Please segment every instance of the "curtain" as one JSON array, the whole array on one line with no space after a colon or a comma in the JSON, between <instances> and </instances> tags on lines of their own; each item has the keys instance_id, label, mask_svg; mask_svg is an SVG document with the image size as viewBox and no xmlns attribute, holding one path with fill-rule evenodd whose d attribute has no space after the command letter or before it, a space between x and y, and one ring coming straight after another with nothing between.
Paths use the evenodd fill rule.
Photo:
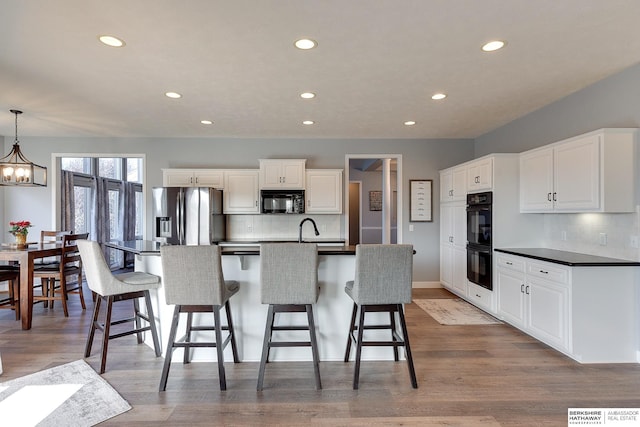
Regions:
<instances>
[{"instance_id":1,"label":"curtain","mask_svg":"<svg viewBox=\"0 0 640 427\"><path fill-rule=\"evenodd\" d=\"M74 180L74 173L66 170L61 170L61 209L62 213L61 224L61 229L67 231L76 231L74 222L75 214Z\"/></svg>"},{"instance_id":2,"label":"curtain","mask_svg":"<svg viewBox=\"0 0 640 427\"><path fill-rule=\"evenodd\" d=\"M131 182L122 182L120 194L120 210L119 214L120 228L122 231L122 240L126 241L135 240L135 223L136 219L135 190L136 184ZM125 267L134 263L134 254L128 253L124 253L124 258L119 258L119 262L124 263L120 266Z\"/></svg>"},{"instance_id":3,"label":"curtain","mask_svg":"<svg viewBox=\"0 0 640 427\"><path fill-rule=\"evenodd\" d=\"M97 177L94 182L94 187L92 193L93 197L92 206L92 214L91 235L95 237L98 243L102 244L111 240L109 229L109 196L108 185L109 183L107 178ZM106 261L109 260L108 251L106 247L102 246Z\"/></svg>"}]
</instances>

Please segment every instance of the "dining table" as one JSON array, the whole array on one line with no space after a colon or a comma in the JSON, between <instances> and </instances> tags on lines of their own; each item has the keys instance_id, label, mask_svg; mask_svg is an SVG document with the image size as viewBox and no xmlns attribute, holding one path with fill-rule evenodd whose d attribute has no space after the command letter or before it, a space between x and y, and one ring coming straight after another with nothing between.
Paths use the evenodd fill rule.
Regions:
<instances>
[{"instance_id":1,"label":"dining table","mask_svg":"<svg viewBox=\"0 0 640 427\"><path fill-rule=\"evenodd\" d=\"M25 246L18 246L14 244L4 244L0 245L0 261L16 262L19 264L20 286L19 296L20 300L20 311L22 330L30 330L32 325L33 305L33 284L34 260L41 258L57 256L61 255L62 251L62 245L58 243L43 243L30 243Z\"/></svg>"}]
</instances>

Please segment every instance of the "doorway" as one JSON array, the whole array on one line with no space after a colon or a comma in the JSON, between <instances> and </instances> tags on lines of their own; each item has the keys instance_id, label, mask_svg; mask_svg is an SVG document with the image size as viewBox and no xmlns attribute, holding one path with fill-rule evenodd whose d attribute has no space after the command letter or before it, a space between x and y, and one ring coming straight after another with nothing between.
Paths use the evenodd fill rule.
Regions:
<instances>
[{"instance_id":1,"label":"doorway","mask_svg":"<svg viewBox=\"0 0 640 427\"><path fill-rule=\"evenodd\" d=\"M402 233L402 155L396 154L347 154L345 158L346 204L345 233L349 245L360 243L402 243ZM359 187L351 185L359 182Z\"/></svg>"}]
</instances>

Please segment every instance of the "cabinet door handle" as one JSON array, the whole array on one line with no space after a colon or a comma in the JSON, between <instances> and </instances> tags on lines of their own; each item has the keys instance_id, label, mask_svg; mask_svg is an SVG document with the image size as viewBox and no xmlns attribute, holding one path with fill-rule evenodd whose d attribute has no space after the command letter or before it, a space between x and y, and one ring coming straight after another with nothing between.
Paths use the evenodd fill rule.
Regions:
<instances>
[{"instance_id":1,"label":"cabinet door handle","mask_svg":"<svg viewBox=\"0 0 640 427\"><path fill-rule=\"evenodd\" d=\"M557 194L555 191L553 194L553 201L557 201Z\"/></svg>"},{"instance_id":2,"label":"cabinet door handle","mask_svg":"<svg viewBox=\"0 0 640 427\"><path fill-rule=\"evenodd\" d=\"M530 295L530 294L529 290L530 286L526 286L525 291L526 294L529 295Z\"/></svg>"},{"instance_id":3,"label":"cabinet door handle","mask_svg":"<svg viewBox=\"0 0 640 427\"><path fill-rule=\"evenodd\" d=\"M199 182L199 178L197 176L195 179L196 184L200 183Z\"/></svg>"},{"instance_id":4,"label":"cabinet door handle","mask_svg":"<svg viewBox=\"0 0 640 427\"><path fill-rule=\"evenodd\" d=\"M479 184L480 182L480 178L481 177L477 176L475 178L475 183Z\"/></svg>"},{"instance_id":5,"label":"cabinet door handle","mask_svg":"<svg viewBox=\"0 0 640 427\"><path fill-rule=\"evenodd\" d=\"M193 177L190 177L190 184L193 184Z\"/></svg>"},{"instance_id":6,"label":"cabinet door handle","mask_svg":"<svg viewBox=\"0 0 640 427\"><path fill-rule=\"evenodd\" d=\"M552 193L549 192L548 195L548 201L552 201L552 196L551 198L552 194Z\"/></svg>"},{"instance_id":7,"label":"cabinet door handle","mask_svg":"<svg viewBox=\"0 0 640 427\"><path fill-rule=\"evenodd\" d=\"M521 293L524 293L524 284L521 284Z\"/></svg>"},{"instance_id":8,"label":"cabinet door handle","mask_svg":"<svg viewBox=\"0 0 640 427\"><path fill-rule=\"evenodd\" d=\"M449 196L452 197L453 197L453 190L449 190Z\"/></svg>"},{"instance_id":9,"label":"cabinet door handle","mask_svg":"<svg viewBox=\"0 0 640 427\"><path fill-rule=\"evenodd\" d=\"M449 236L449 242L453 243L453 236Z\"/></svg>"},{"instance_id":10,"label":"cabinet door handle","mask_svg":"<svg viewBox=\"0 0 640 427\"><path fill-rule=\"evenodd\" d=\"M255 206L258 207L258 202L256 199L255 204Z\"/></svg>"}]
</instances>

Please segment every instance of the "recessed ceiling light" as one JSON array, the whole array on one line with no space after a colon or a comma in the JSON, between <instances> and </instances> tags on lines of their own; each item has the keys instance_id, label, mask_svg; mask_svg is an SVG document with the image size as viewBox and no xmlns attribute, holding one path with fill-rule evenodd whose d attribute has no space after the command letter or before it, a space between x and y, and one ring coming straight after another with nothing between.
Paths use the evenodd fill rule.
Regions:
<instances>
[{"instance_id":1,"label":"recessed ceiling light","mask_svg":"<svg viewBox=\"0 0 640 427\"><path fill-rule=\"evenodd\" d=\"M311 39L298 39L294 44L298 49L307 50L317 47L317 42Z\"/></svg>"},{"instance_id":2,"label":"recessed ceiling light","mask_svg":"<svg viewBox=\"0 0 640 427\"><path fill-rule=\"evenodd\" d=\"M311 120L306 120L302 122L302 124L307 125L313 125L315 122Z\"/></svg>"},{"instance_id":3,"label":"recessed ceiling light","mask_svg":"<svg viewBox=\"0 0 640 427\"><path fill-rule=\"evenodd\" d=\"M300 97L304 99L311 99L315 97L316 96L315 93L309 92L305 92L301 94L300 93Z\"/></svg>"},{"instance_id":4,"label":"recessed ceiling light","mask_svg":"<svg viewBox=\"0 0 640 427\"><path fill-rule=\"evenodd\" d=\"M447 95L443 93L437 93L431 96L433 97L430 97L434 100L441 100L447 97Z\"/></svg>"},{"instance_id":5,"label":"recessed ceiling light","mask_svg":"<svg viewBox=\"0 0 640 427\"><path fill-rule=\"evenodd\" d=\"M406 121L405 120L404 125L408 126L412 126L416 124L416 122L414 121Z\"/></svg>"},{"instance_id":6,"label":"recessed ceiling light","mask_svg":"<svg viewBox=\"0 0 640 427\"><path fill-rule=\"evenodd\" d=\"M210 125L214 123L210 120L201 120L201 122L199 123L206 125Z\"/></svg>"},{"instance_id":7,"label":"recessed ceiling light","mask_svg":"<svg viewBox=\"0 0 640 427\"><path fill-rule=\"evenodd\" d=\"M123 40L118 38L114 36L106 35L102 35L98 37L99 41L106 45L113 47L122 47L126 44Z\"/></svg>"},{"instance_id":8,"label":"recessed ceiling light","mask_svg":"<svg viewBox=\"0 0 640 427\"><path fill-rule=\"evenodd\" d=\"M502 48L506 45L506 42L498 40L494 40L487 43L482 46L482 50L486 52L490 52L498 50Z\"/></svg>"},{"instance_id":9,"label":"recessed ceiling light","mask_svg":"<svg viewBox=\"0 0 640 427\"><path fill-rule=\"evenodd\" d=\"M166 92L165 95L170 98L177 99L182 97L182 95L178 93L174 92Z\"/></svg>"}]
</instances>

